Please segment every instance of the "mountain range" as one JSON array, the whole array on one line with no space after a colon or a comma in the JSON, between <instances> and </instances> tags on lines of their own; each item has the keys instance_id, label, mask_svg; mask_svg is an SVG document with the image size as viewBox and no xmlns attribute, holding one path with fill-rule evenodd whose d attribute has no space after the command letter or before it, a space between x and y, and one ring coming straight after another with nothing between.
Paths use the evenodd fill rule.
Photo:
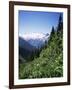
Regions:
<instances>
[{"instance_id":1,"label":"mountain range","mask_svg":"<svg viewBox=\"0 0 72 90\"><path fill-rule=\"evenodd\" d=\"M24 62L28 60L28 61L32 59L34 57L32 56L38 53L36 52L40 53L38 52L40 48L44 45L46 41L48 41L49 36L48 32L47 34L39 33L26 33L28 34L24 34L22 37L20 34L19 39L19 56L20 62Z\"/></svg>"},{"instance_id":2,"label":"mountain range","mask_svg":"<svg viewBox=\"0 0 72 90\"><path fill-rule=\"evenodd\" d=\"M44 34L45 33L26 33L22 35L20 35L21 38L26 41L31 45L37 48L42 47L40 46L44 45L45 41L48 41L49 35L48 33Z\"/></svg>"},{"instance_id":3,"label":"mountain range","mask_svg":"<svg viewBox=\"0 0 72 90\"><path fill-rule=\"evenodd\" d=\"M29 59L31 57L32 51L33 53L36 49L37 48L31 45L26 41L22 38L20 36L19 38L19 58L21 62L25 62L24 61ZM23 58L24 58L24 59L23 60Z\"/></svg>"}]
</instances>

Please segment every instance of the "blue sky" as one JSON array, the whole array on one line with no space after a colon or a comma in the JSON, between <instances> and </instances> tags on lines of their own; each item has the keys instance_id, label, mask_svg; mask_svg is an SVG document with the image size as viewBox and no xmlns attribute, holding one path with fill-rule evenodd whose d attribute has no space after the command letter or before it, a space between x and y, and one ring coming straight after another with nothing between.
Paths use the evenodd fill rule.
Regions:
<instances>
[{"instance_id":1,"label":"blue sky","mask_svg":"<svg viewBox=\"0 0 72 90\"><path fill-rule=\"evenodd\" d=\"M40 32L41 33L50 33L51 31L52 26L56 27L58 23L59 15L62 13L56 12L47 12L33 11L28 11L20 10L19 12L18 21L19 19L18 24L19 28L18 26L19 30L19 34L21 34L21 35L25 33L39 32L38 33Z\"/></svg>"}]
</instances>

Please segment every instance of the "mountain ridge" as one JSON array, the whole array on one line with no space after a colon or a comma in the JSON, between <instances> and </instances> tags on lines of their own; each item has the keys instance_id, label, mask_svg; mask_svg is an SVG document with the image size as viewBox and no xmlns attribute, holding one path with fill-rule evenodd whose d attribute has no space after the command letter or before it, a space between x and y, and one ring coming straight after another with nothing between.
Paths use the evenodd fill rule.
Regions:
<instances>
[{"instance_id":1,"label":"mountain ridge","mask_svg":"<svg viewBox=\"0 0 72 90\"><path fill-rule=\"evenodd\" d=\"M20 61L24 61L29 59L32 53L33 52L37 49L35 47L31 45L23 39L20 37L19 38L19 53ZM22 59L23 57L24 59L25 60Z\"/></svg>"},{"instance_id":2,"label":"mountain ridge","mask_svg":"<svg viewBox=\"0 0 72 90\"><path fill-rule=\"evenodd\" d=\"M35 46L37 48L42 47L40 46L44 45L45 41L48 41L49 35L48 33L44 34L45 33L26 33L22 35L19 36L22 38L26 41L33 46Z\"/></svg>"}]
</instances>

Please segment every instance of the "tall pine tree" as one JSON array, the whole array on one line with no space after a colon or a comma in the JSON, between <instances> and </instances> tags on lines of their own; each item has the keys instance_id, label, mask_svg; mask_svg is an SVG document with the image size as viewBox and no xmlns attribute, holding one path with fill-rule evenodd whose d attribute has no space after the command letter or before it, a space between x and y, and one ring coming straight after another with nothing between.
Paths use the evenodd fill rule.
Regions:
<instances>
[{"instance_id":1,"label":"tall pine tree","mask_svg":"<svg viewBox=\"0 0 72 90\"><path fill-rule=\"evenodd\" d=\"M58 24L57 32L63 29L63 19L61 14L60 13Z\"/></svg>"},{"instance_id":2,"label":"tall pine tree","mask_svg":"<svg viewBox=\"0 0 72 90\"><path fill-rule=\"evenodd\" d=\"M49 43L52 39L55 33L54 25L53 27L52 25L52 30L50 36L50 38L48 42Z\"/></svg>"}]
</instances>

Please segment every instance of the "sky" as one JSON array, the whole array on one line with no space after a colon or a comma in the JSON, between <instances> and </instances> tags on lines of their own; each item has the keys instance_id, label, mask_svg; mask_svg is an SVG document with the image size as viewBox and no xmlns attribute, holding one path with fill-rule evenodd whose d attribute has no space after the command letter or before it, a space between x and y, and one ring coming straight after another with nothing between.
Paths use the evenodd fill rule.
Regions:
<instances>
[{"instance_id":1,"label":"sky","mask_svg":"<svg viewBox=\"0 0 72 90\"><path fill-rule=\"evenodd\" d=\"M56 27L57 26L60 14L61 14L63 13L55 12L49 12L35 11L29 11L19 10L18 21L19 34L22 35L26 33L46 33L44 34L49 33L50 34L52 27L52 26Z\"/></svg>"}]
</instances>

